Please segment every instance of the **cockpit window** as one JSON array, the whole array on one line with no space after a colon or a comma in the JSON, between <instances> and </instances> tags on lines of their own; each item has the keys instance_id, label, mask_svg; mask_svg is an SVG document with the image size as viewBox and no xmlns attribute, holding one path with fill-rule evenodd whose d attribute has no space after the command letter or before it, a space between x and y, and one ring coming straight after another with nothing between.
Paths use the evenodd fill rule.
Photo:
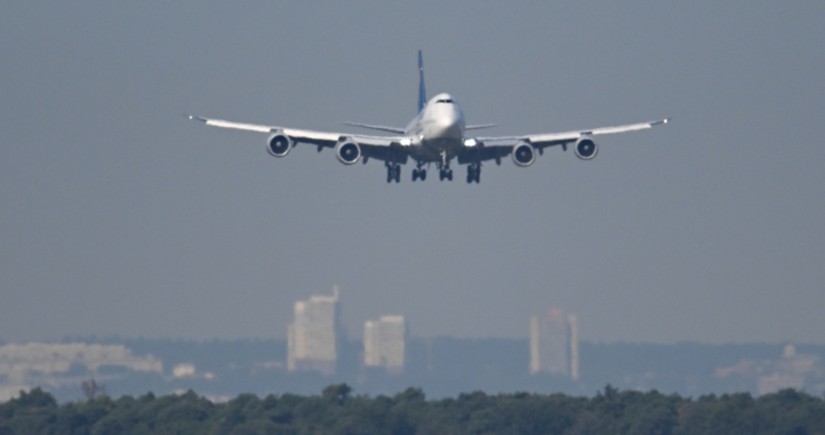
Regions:
<instances>
[{"instance_id":1,"label":"cockpit window","mask_svg":"<svg viewBox=\"0 0 825 435\"><path fill-rule=\"evenodd\" d=\"M437 103L447 103L451 104L453 103L453 99L440 99L435 102Z\"/></svg>"}]
</instances>

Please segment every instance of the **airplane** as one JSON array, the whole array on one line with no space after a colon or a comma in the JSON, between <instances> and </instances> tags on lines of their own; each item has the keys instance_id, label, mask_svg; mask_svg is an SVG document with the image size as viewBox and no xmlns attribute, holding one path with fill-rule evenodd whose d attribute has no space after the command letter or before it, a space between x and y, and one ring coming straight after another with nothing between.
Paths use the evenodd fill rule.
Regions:
<instances>
[{"instance_id":1,"label":"airplane","mask_svg":"<svg viewBox=\"0 0 825 435\"><path fill-rule=\"evenodd\" d=\"M366 164L369 159L383 160L387 169L386 183L400 182L401 165L411 161L417 166L412 171L412 181L426 180L428 167L434 163L438 170L440 181L453 179L452 161L468 166L466 179L467 183L480 183L482 162L493 160L500 166L503 157L511 156L514 164L520 167L530 166L545 149L552 146L560 146L565 152L571 143L576 156L583 160L591 160L597 155L598 147L593 138L596 136L642 130L669 123L670 118L647 122L557 133L546 133L515 136L466 136L468 131L492 127L496 124L466 125L460 106L449 93L440 93L427 101L425 87L422 51L418 51L419 82L418 113L405 128L349 122L345 125L389 133L391 135L371 135L335 132L328 132L235 122L186 114L189 119L202 122L209 126L268 134L266 151L274 157L285 157L296 144L315 145L319 152L325 148L334 148L338 160L345 165L352 165L360 161Z\"/></svg>"}]
</instances>

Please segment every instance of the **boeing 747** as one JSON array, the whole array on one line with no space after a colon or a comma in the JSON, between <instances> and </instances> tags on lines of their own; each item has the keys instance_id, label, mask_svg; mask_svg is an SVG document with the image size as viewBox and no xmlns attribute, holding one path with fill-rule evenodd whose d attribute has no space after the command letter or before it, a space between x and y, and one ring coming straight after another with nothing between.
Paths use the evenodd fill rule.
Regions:
<instances>
[{"instance_id":1,"label":"boeing 747","mask_svg":"<svg viewBox=\"0 0 825 435\"><path fill-rule=\"evenodd\" d=\"M510 156L516 166L529 167L545 149L552 146L559 146L566 151L571 144L577 157L584 160L594 159L598 151L594 136L642 130L668 123L669 118L648 122L555 133L546 133L517 136L467 136L466 132L493 126L493 124L466 125L461 108L450 94L441 93L428 100L426 96L422 52L418 50L419 84L418 115L404 128L355 123L347 123L346 125L379 131L390 134L380 135L328 132L235 122L189 115L189 119L200 121L210 126L255 132L267 134L267 152L274 157L285 157L296 144L315 145L319 151L325 148L334 148L338 160L345 165L352 165L360 161L367 162L370 158L383 161L387 169L387 182L400 182L401 165L410 161L415 164L412 174L412 181L427 179L427 169L433 163L438 170L440 180L453 180L452 162L462 165L468 165L466 179L468 183L480 183L482 162L493 160L500 165L503 158Z\"/></svg>"}]
</instances>

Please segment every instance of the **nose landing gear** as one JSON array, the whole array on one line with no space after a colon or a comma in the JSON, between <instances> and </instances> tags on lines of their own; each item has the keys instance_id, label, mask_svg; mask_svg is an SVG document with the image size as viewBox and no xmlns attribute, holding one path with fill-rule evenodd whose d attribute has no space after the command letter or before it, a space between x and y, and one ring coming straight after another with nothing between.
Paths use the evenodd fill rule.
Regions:
<instances>
[{"instance_id":1,"label":"nose landing gear","mask_svg":"<svg viewBox=\"0 0 825 435\"><path fill-rule=\"evenodd\" d=\"M453 177L453 172L449 166L449 162L446 152L441 152L441 162L438 163L439 173L439 177L440 181L447 180L452 181Z\"/></svg>"},{"instance_id":2,"label":"nose landing gear","mask_svg":"<svg viewBox=\"0 0 825 435\"><path fill-rule=\"evenodd\" d=\"M467 183L480 183L480 179L481 165L480 163L475 163L468 166L467 179Z\"/></svg>"},{"instance_id":3,"label":"nose landing gear","mask_svg":"<svg viewBox=\"0 0 825 435\"><path fill-rule=\"evenodd\" d=\"M451 181L453 180L453 173L452 169L448 168L444 168L440 169L439 174L440 181L444 181L445 179Z\"/></svg>"},{"instance_id":4,"label":"nose landing gear","mask_svg":"<svg viewBox=\"0 0 825 435\"><path fill-rule=\"evenodd\" d=\"M401 168L399 164L396 164L387 162L385 165L387 169L387 183L390 183L394 181L398 184L400 181L400 176Z\"/></svg>"}]
</instances>

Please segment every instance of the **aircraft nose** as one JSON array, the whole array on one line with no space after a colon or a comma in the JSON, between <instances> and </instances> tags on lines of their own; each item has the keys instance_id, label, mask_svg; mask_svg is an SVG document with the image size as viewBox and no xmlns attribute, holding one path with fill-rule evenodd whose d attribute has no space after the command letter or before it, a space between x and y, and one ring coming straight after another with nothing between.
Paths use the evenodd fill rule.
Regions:
<instances>
[{"instance_id":1,"label":"aircraft nose","mask_svg":"<svg viewBox=\"0 0 825 435\"><path fill-rule=\"evenodd\" d=\"M454 113L450 113L440 117L438 119L435 126L439 131L439 136L454 137L460 137L461 133L459 125L460 120L460 116L458 116Z\"/></svg>"},{"instance_id":2,"label":"aircraft nose","mask_svg":"<svg viewBox=\"0 0 825 435\"><path fill-rule=\"evenodd\" d=\"M460 137L460 130L456 119L442 119L437 122L436 127L438 131L438 136L447 137Z\"/></svg>"}]
</instances>

